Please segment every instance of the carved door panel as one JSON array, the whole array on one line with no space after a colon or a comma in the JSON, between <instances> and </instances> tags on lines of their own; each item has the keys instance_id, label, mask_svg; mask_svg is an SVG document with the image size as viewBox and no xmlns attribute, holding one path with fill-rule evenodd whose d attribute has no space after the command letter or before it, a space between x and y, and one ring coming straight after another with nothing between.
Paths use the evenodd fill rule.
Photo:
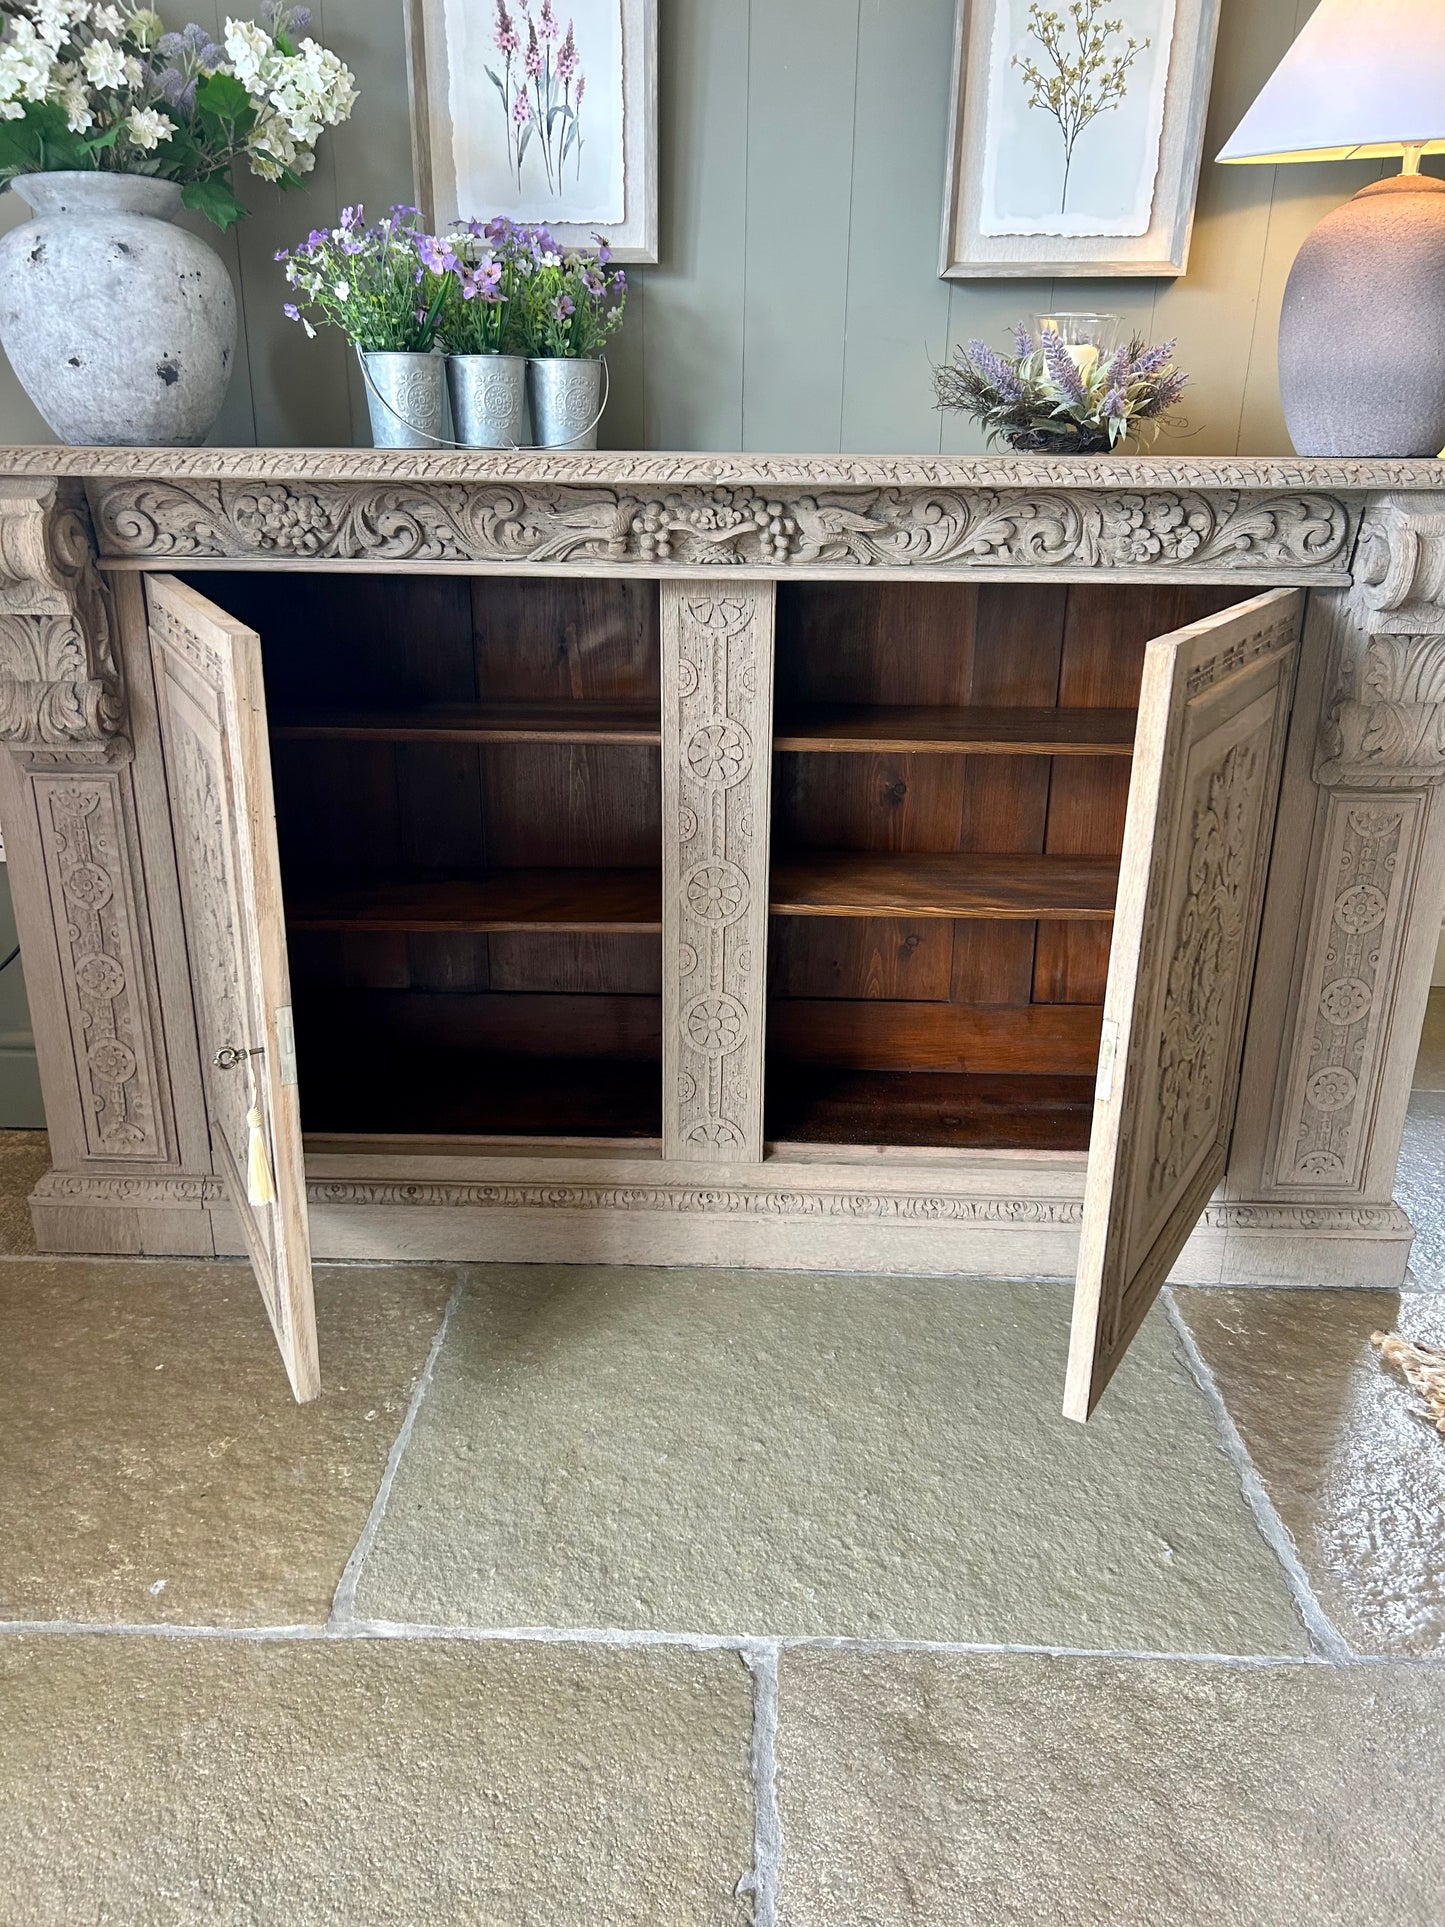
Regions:
<instances>
[{"instance_id":1,"label":"carved door panel","mask_svg":"<svg viewBox=\"0 0 1445 1927\"><path fill-rule=\"evenodd\" d=\"M1279 589L1151 642L1146 654L1105 1006L1064 1409L1066 1416L1086 1420L1225 1172L1304 604L1302 592Z\"/></svg>"},{"instance_id":2,"label":"carved door panel","mask_svg":"<svg viewBox=\"0 0 1445 1927\"><path fill-rule=\"evenodd\" d=\"M148 619L188 949L216 1168L228 1188L295 1396L308 1401L320 1390L286 950L259 637L172 577L154 577L147 584Z\"/></svg>"}]
</instances>

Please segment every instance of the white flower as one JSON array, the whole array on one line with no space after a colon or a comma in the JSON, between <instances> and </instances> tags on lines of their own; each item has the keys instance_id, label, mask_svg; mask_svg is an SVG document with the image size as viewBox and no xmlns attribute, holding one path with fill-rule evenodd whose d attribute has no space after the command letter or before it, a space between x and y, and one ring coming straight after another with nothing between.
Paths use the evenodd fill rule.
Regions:
<instances>
[{"instance_id":1,"label":"white flower","mask_svg":"<svg viewBox=\"0 0 1445 1927\"><path fill-rule=\"evenodd\" d=\"M37 0L34 10L35 25L39 38L57 53L67 37L70 23L66 8L57 0Z\"/></svg>"},{"instance_id":2,"label":"white flower","mask_svg":"<svg viewBox=\"0 0 1445 1927\"><path fill-rule=\"evenodd\" d=\"M334 292L337 299L342 302L349 300L351 291L349 282L343 279L335 283Z\"/></svg>"},{"instance_id":3,"label":"white flower","mask_svg":"<svg viewBox=\"0 0 1445 1927\"><path fill-rule=\"evenodd\" d=\"M17 99L0 99L0 121L20 119L24 117L24 107L21 101Z\"/></svg>"},{"instance_id":4,"label":"white flower","mask_svg":"<svg viewBox=\"0 0 1445 1927\"><path fill-rule=\"evenodd\" d=\"M9 40L0 48L0 101L23 100L40 101L45 99L56 58L55 50L39 37L33 23L22 15L11 20ZM5 118L18 118L18 114L9 114Z\"/></svg>"},{"instance_id":5,"label":"white flower","mask_svg":"<svg viewBox=\"0 0 1445 1927\"><path fill-rule=\"evenodd\" d=\"M96 32L118 40L124 35L126 28L126 21L119 8L112 4L103 4L93 8L91 23Z\"/></svg>"},{"instance_id":6,"label":"white flower","mask_svg":"<svg viewBox=\"0 0 1445 1927\"><path fill-rule=\"evenodd\" d=\"M119 47L105 40L95 40L84 49L82 63L86 77L93 86L100 88L118 88L125 82L125 58Z\"/></svg>"},{"instance_id":7,"label":"white flower","mask_svg":"<svg viewBox=\"0 0 1445 1927\"><path fill-rule=\"evenodd\" d=\"M271 36L253 22L244 22L226 18L223 43L236 77L251 91L256 91L266 68L277 56Z\"/></svg>"},{"instance_id":8,"label":"white flower","mask_svg":"<svg viewBox=\"0 0 1445 1927\"><path fill-rule=\"evenodd\" d=\"M158 145L176 132L176 125L163 113L150 108L132 111L127 122L127 135L132 144L146 151L153 151Z\"/></svg>"},{"instance_id":9,"label":"white flower","mask_svg":"<svg viewBox=\"0 0 1445 1927\"><path fill-rule=\"evenodd\" d=\"M63 89L59 98L66 111L68 128L74 133L83 133L93 125L95 118L88 93L83 82L73 78Z\"/></svg>"},{"instance_id":10,"label":"white flower","mask_svg":"<svg viewBox=\"0 0 1445 1927\"><path fill-rule=\"evenodd\" d=\"M143 7L137 7L132 13L129 20L129 32L135 43L143 48L149 49L158 41L165 31L164 23L158 13Z\"/></svg>"},{"instance_id":11,"label":"white flower","mask_svg":"<svg viewBox=\"0 0 1445 1927\"><path fill-rule=\"evenodd\" d=\"M134 90L141 86L145 77L145 68L141 61L133 55L127 55L125 61L125 79L127 86Z\"/></svg>"}]
</instances>

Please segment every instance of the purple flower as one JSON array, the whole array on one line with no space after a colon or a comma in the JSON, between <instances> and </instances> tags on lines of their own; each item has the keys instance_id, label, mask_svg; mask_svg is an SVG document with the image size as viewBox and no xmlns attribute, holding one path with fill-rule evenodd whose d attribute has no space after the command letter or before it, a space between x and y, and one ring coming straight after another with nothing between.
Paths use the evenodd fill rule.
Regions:
<instances>
[{"instance_id":1,"label":"purple flower","mask_svg":"<svg viewBox=\"0 0 1445 1927\"><path fill-rule=\"evenodd\" d=\"M586 74L578 72L577 81L576 104L579 109L584 98L586 83Z\"/></svg>"},{"instance_id":2,"label":"purple flower","mask_svg":"<svg viewBox=\"0 0 1445 1927\"><path fill-rule=\"evenodd\" d=\"M293 303L287 303L283 305L283 312L286 317L293 321L299 321L301 317L299 307Z\"/></svg>"},{"instance_id":3,"label":"purple flower","mask_svg":"<svg viewBox=\"0 0 1445 1927\"><path fill-rule=\"evenodd\" d=\"M597 251L596 258L599 266L606 266L611 260L612 254L606 238L600 233L595 233L594 238L597 244Z\"/></svg>"},{"instance_id":4,"label":"purple flower","mask_svg":"<svg viewBox=\"0 0 1445 1927\"><path fill-rule=\"evenodd\" d=\"M1026 358L1033 353L1033 341L1030 332L1021 320L1015 323L1013 331L1017 358L1021 360Z\"/></svg>"},{"instance_id":5,"label":"purple flower","mask_svg":"<svg viewBox=\"0 0 1445 1927\"><path fill-rule=\"evenodd\" d=\"M525 72L530 79L538 79L542 73L543 59L538 40L536 24L529 20L529 30L528 45L524 60Z\"/></svg>"},{"instance_id":6,"label":"purple flower","mask_svg":"<svg viewBox=\"0 0 1445 1927\"><path fill-rule=\"evenodd\" d=\"M1122 420L1127 418L1128 412L1127 392L1125 387L1117 385L1111 387L1103 402L1101 411L1104 416Z\"/></svg>"},{"instance_id":7,"label":"purple flower","mask_svg":"<svg viewBox=\"0 0 1445 1927\"><path fill-rule=\"evenodd\" d=\"M1006 400L1012 402L1022 399L1023 389L1012 364L980 339L973 339L969 345L969 358L982 376Z\"/></svg>"},{"instance_id":8,"label":"purple flower","mask_svg":"<svg viewBox=\"0 0 1445 1927\"><path fill-rule=\"evenodd\" d=\"M1148 349L1137 358L1133 365L1132 373L1135 378L1152 376L1163 372L1172 362L1178 338L1172 338Z\"/></svg>"},{"instance_id":9,"label":"purple flower","mask_svg":"<svg viewBox=\"0 0 1445 1927\"><path fill-rule=\"evenodd\" d=\"M1056 329L1045 329L1042 338L1045 363L1056 386L1067 399L1075 403L1083 403L1086 399L1086 390L1078 368Z\"/></svg>"},{"instance_id":10,"label":"purple flower","mask_svg":"<svg viewBox=\"0 0 1445 1927\"><path fill-rule=\"evenodd\" d=\"M558 53L557 62L557 73L564 82L570 82L577 70L579 63L579 56L575 41L574 22L569 18L566 36Z\"/></svg>"},{"instance_id":11,"label":"purple flower","mask_svg":"<svg viewBox=\"0 0 1445 1927\"><path fill-rule=\"evenodd\" d=\"M505 0L497 0L497 15L494 32L495 43L498 49L509 58L519 49L520 41L514 22L505 5Z\"/></svg>"},{"instance_id":12,"label":"purple flower","mask_svg":"<svg viewBox=\"0 0 1445 1927\"><path fill-rule=\"evenodd\" d=\"M532 120L532 107L530 97L523 88L519 88L515 95L512 108L512 119L515 125L520 127Z\"/></svg>"},{"instance_id":13,"label":"purple flower","mask_svg":"<svg viewBox=\"0 0 1445 1927\"><path fill-rule=\"evenodd\" d=\"M552 0L543 0L539 18L539 27L542 40L550 42L556 39L560 30L553 11Z\"/></svg>"}]
</instances>

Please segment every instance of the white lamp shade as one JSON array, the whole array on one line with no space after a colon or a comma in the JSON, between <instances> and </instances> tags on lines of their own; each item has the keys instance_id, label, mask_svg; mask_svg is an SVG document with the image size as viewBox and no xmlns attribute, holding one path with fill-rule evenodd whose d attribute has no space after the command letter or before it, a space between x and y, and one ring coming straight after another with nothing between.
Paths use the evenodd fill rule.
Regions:
<instances>
[{"instance_id":1,"label":"white lamp shade","mask_svg":"<svg viewBox=\"0 0 1445 1927\"><path fill-rule=\"evenodd\" d=\"M1445 0L1322 0L1218 157L1222 162L1277 162L1397 155L1410 146L1429 152L1445 151Z\"/></svg>"}]
</instances>

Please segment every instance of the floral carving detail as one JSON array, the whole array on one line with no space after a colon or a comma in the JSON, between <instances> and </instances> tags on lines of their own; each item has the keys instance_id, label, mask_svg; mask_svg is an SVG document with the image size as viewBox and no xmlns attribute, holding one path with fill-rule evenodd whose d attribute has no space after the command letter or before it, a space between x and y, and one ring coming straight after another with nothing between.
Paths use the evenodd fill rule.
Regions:
<instances>
[{"instance_id":1,"label":"floral carving detail","mask_svg":"<svg viewBox=\"0 0 1445 1927\"><path fill-rule=\"evenodd\" d=\"M683 1027L689 1042L704 1055L721 1056L738 1048L746 1033L747 1013L734 997L723 995L699 997L683 1012Z\"/></svg>"},{"instance_id":2,"label":"floral carving detail","mask_svg":"<svg viewBox=\"0 0 1445 1927\"><path fill-rule=\"evenodd\" d=\"M1359 977L1341 977L1333 980L1324 987L1319 1000L1319 1012L1332 1024L1349 1025L1358 1021L1371 1007L1374 994L1370 985Z\"/></svg>"},{"instance_id":3,"label":"floral carving detail","mask_svg":"<svg viewBox=\"0 0 1445 1927\"><path fill-rule=\"evenodd\" d=\"M315 492L281 487L237 495L233 511L235 525L253 549L280 554L315 556L327 550L336 532L335 521L324 499Z\"/></svg>"},{"instance_id":4,"label":"floral carving detail","mask_svg":"<svg viewBox=\"0 0 1445 1927\"><path fill-rule=\"evenodd\" d=\"M1159 1053L1159 1122L1147 1189L1152 1198L1166 1194L1192 1164L1201 1146L1220 1129L1224 1092L1219 1078L1224 1037L1234 1015L1243 955L1267 753L1256 739L1247 739L1234 745L1204 779L1202 792L1194 806L1186 892L1179 911L1169 966Z\"/></svg>"},{"instance_id":5,"label":"floral carving detail","mask_svg":"<svg viewBox=\"0 0 1445 1927\"><path fill-rule=\"evenodd\" d=\"M1140 570L1158 567L1343 571L1354 522L1342 502L1328 495L1228 489L1109 491L1074 488L883 486L828 490L806 486L773 495L727 486L648 489L626 478L614 486L549 482L337 481L282 481L268 488L229 482L100 481L95 486L106 552L121 556L242 556L259 553L364 557L687 567L811 568L1049 566Z\"/></svg>"},{"instance_id":6,"label":"floral carving detail","mask_svg":"<svg viewBox=\"0 0 1445 1927\"><path fill-rule=\"evenodd\" d=\"M746 732L729 719L700 726L688 742L685 753L689 768L696 779L701 783L731 786L746 774L751 762L752 746Z\"/></svg>"},{"instance_id":7,"label":"floral carving detail","mask_svg":"<svg viewBox=\"0 0 1445 1927\"><path fill-rule=\"evenodd\" d=\"M1401 899L1411 845L1421 820L1426 797L1419 791L1394 803L1364 808L1341 796L1331 797L1328 852L1322 872L1323 898L1309 950L1310 963L1291 1060L1287 1118L1278 1153L1277 1181L1283 1184L1357 1185L1366 1154L1367 1093L1381 1061L1387 1035L1380 1021L1381 987L1393 970L1401 938Z\"/></svg>"},{"instance_id":8,"label":"floral carving detail","mask_svg":"<svg viewBox=\"0 0 1445 1927\"><path fill-rule=\"evenodd\" d=\"M733 863L724 861L700 865L688 874L684 886L689 909L703 922L713 924L730 924L740 916L747 906L749 895L746 877Z\"/></svg>"}]
</instances>

